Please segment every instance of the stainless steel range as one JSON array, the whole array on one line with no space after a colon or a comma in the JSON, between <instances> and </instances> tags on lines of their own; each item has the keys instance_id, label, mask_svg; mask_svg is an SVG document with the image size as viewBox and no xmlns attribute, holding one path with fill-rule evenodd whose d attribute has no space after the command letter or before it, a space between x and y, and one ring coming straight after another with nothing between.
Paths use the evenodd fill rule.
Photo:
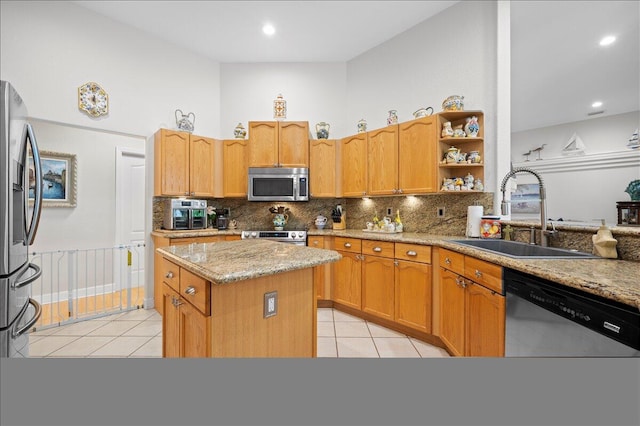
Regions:
<instances>
[{"instance_id":1,"label":"stainless steel range","mask_svg":"<svg viewBox=\"0 0 640 426\"><path fill-rule=\"evenodd\" d=\"M250 230L242 231L241 236L242 239L264 239L298 245L305 246L307 242L307 232L304 230L280 231L270 231Z\"/></svg>"}]
</instances>

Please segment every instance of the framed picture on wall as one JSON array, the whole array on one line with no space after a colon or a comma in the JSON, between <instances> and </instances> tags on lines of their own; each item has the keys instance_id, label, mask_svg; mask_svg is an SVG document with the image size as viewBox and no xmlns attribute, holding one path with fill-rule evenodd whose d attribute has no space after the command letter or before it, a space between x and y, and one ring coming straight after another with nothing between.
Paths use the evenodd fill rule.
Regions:
<instances>
[{"instance_id":1,"label":"framed picture on wall","mask_svg":"<svg viewBox=\"0 0 640 426\"><path fill-rule=\"evenodd\" d=\"M76 155L46 151L40 151L40 155L42 167L42 181L43 207L76 207L76 167L77 169ZM29 205L33 205L33 201L35 192L35 169L33 163L33 158L30 152L29 157Z\"/></svg>"}]
</instances>

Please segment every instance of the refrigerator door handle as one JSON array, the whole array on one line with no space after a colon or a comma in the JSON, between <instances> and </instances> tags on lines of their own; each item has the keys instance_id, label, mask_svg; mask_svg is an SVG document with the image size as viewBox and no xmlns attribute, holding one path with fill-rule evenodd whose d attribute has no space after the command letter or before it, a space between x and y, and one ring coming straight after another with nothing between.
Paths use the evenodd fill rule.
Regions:
<instances>
[{"instance_id":1,"label":"refrigerator door handle","mask_svg":"<svg viewBox=\"0 0 640 426\"><path fill-rule=\"evenodd\" d=\"M13 286L14 289L20 288L29 284L34 281L41 276L42 271L39 266L32 263L29 263L28 267L24 269L24 271L20 275L20 279L30 268L36 272L27 278L23 280L16 282Z\"/></svg>"},{"instance_id":2,"label":"refrigerator door handle","mask_svg":"<svg viewBox=\"0 0 640 426\"><path fill-rule=\"evenodd\" d=\"M40 304L30 297L28 303L35 307L36 311L33 317L29 322L19 329L12 332L13 338L16 338L23 334L27 331L37 322L40 317L42 312L42 308ZM20 318L26 313L27 309L25 308ZM19 321L18 319L16 325Z\"/></svg>"},{"instance_id":3,"label":"refrigerator door handle","mask_svg":"<svg viewBox=\"0 0 640 426\"><path fill-rule=\"evenodd\" d=\"M30 225L26 239L27 245L33 244L38 227L40 219L42 203L42 169L40 157L34 132L32 127L28 122L26 125L27 135L31 148L35 170L35 181L36 181L34 197L34 207Z\"/></svg>"}]
</instances>

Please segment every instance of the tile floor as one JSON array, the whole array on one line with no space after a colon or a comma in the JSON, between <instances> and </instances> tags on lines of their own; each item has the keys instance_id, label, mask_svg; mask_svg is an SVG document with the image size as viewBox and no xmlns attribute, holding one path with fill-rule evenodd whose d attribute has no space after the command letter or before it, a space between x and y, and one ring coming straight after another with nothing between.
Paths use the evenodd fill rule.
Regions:
<instances>
[{"instance_id":1,"label":"tile floor","mask_svg":"<svg viewBox=\"0 0 640 426\"><path fill-rule=\"evenodd\" d=\"M141 309L82 322L37 331L30 334L30 356L34 358L44 357L49 358L59 357L136 358L162 357L162 328L160 315L154 310ZM318 313L317 333L318 337L317 357L342 358L407 358L448 357L447 351L361 319L330 308L319 308Z\"/></svg>"}]
</instances>

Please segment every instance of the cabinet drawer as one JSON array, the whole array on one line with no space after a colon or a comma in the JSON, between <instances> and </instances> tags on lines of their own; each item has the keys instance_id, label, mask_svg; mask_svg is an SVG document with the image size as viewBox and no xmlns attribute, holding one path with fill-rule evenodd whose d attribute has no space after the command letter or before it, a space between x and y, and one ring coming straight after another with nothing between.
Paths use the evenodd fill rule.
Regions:
<instances>
[{"instance_id":1,"label":"cabinet drawer","mask_svg":"<svg viewBox=\"0 0 640 426\"><path fill-rule=\"evenodd\" d=\"M390 258L394 257L394 242L387 242L367 240L362 240L362 253L364 254Z\"/></svg>"},{"instance_id":2,"label":"cabinet drawer","mask_svg":"<svg viewBox=\"0 0 640 426\"><path fill-rule=\"evenodd\" d=\"M361 253L361 247L362 241L359 239L350 238L342 237L335 237L334 242L334 249L337 250L357 253Z\"/></svg>"},{"instance_id":3,"label":"cabinet drawer","mask_svg":"<svg viewBox=\"0 0 640 426\"><path fill-rule=\"evenodd\" d=\"M169 285L173 289L178 292L179 291L180 273L180 267L171 262L163 257L161 265L161 273L162 281Z\"/></svg>"},{"instance_id":4,"label":"cabinet drawer","mask_svg":"<svg viewBox=\"0 0 640 426\"><path fill-rule=\"evenodd\" d=\"M431 246L418 245L414 244L399 243L395 243L395 258L405 260L413 261L417 262L431 264Z\"/></svg>"},{"instance_id":5,"label":"cabinet drawer","mask_svg":"<svg viewBox=\"0 0 640 426\"><path fill-rule=\"evenodd\" d=\"M210 283L202 278L197 276L189 271L181 268L180 277L180 292L181 297L188 301L205 315L210 315Z\"/></svg>"},{"instance_id":6,"label":"cabinet drawer","mask_svg":"<svg viewBox=\"0 0 640 426\"><path fill-rule=\"evenodd\" d=\"M463 254L444 249L439 249L439 261L440 267L450 270L461 275L464 275L465 269L465 257Z\"/></svg>"},{"instance_id":7,"label":"cabinet drawer","mask_svg":"<svg viewBox=\"0 0 640 426\"><path fill-rule=\"evenodd\" d=\"M465 259L465 271L464 275L475 282L482 285L487 288L503 294L502 283L502 267L497 265L480 260L472 257L466 256Z\"/></svg>"},{"instance_id":8,"label":"cabinet drawer","mask_svg":"<svg viewBox=\"0 0 640 426\"><path fill-rule=\"evenodd\" d=\"M308 236L307 246L317 248L324 248L324 237L320 236L321 237L315 236Z\"/></svg>"}]
</instances>

